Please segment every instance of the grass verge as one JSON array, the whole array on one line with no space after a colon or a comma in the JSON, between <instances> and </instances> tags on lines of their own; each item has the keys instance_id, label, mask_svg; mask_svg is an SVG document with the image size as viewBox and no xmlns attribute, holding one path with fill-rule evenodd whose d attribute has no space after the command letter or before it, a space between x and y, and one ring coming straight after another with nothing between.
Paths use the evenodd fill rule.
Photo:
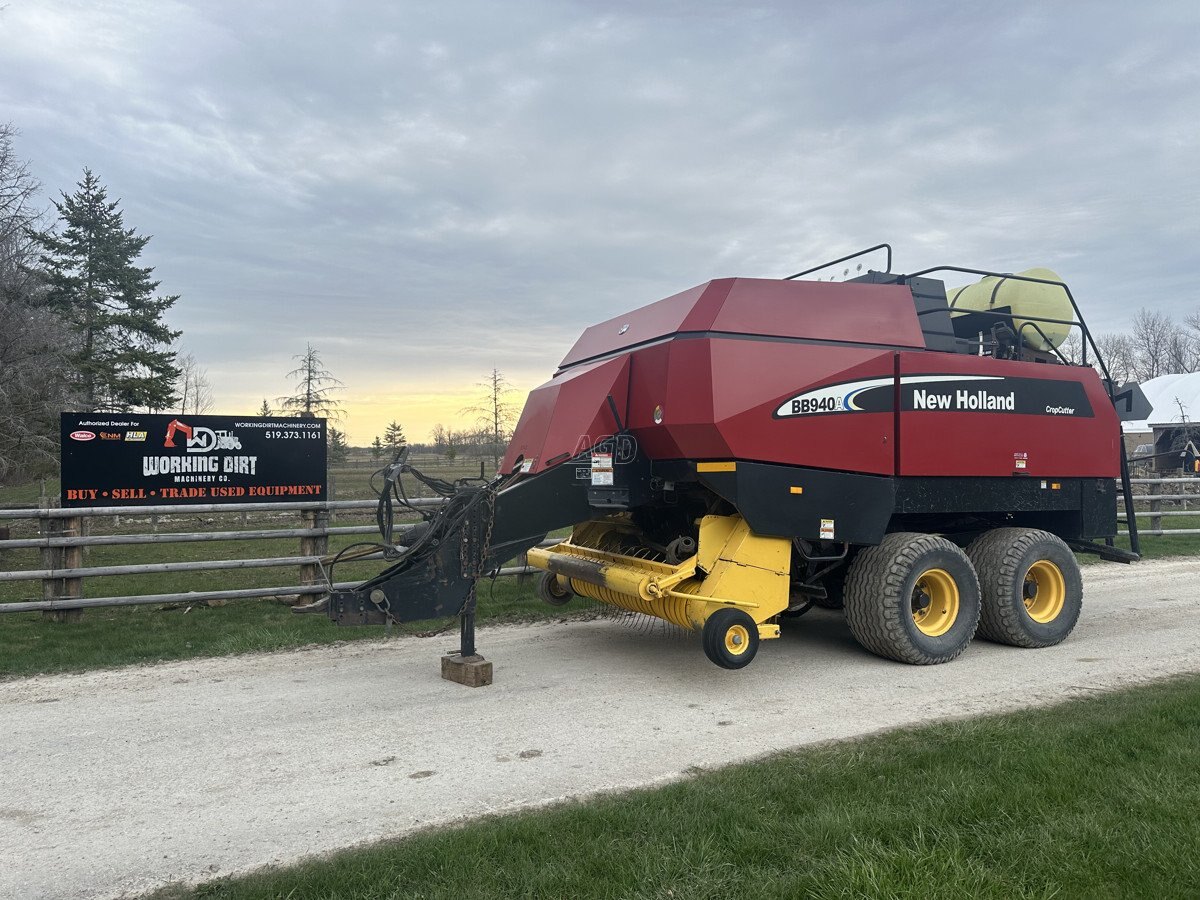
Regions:
<instances>
[{"instance_id":1,"label":"grass verge","mask_svg":"<svg viewBox=\"0 0 1200 900\"><path fill-rule=\"evenodd\" d=\"M56 623L37 613L6 614L0 618L0 679L47 673L78 671L140 663L281 650L353 640L385 638L383 627L337 628L322 615L295 615L287 606L268 601L234 601L220 608L176 606L168 609L152 606L88 609L78 623ZM594 605L577 599L562 608L551 608L534 596L531 583L520 584L513 577L481 585L477 620L482 623L516 622L575 615L594 609ZM399 627L390 634L433 634L457 625L457 618L428 621Z\"/></svg>"},{"instance_id":2,"label":"grass verge","mask_svg":"<svg viewBox=\"0 0 1200 900\"><path fill-rule=\"evenodd\" d=\"M796 752L704 774L672 786L500 817L343 852L302 865L160 891L154 899L217 898L222 900L527 897L615 898L984 897L1008 898L1195 897L1200 889L1200 681L1192 677L1022 713L942 724Z\"/></svg>"}]
</instances>

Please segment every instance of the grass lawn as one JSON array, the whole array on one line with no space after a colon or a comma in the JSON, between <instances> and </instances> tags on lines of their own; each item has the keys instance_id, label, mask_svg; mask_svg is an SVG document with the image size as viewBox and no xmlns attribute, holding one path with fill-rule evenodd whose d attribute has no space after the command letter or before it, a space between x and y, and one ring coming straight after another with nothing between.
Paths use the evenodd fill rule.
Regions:
<instances>
[{"instance_id":1,"label":"grass lawn","mask_svg":"<svg viewBox=\"0 0 1200 900\"><path fill-rule=\"evenodd\" d=\"M1139 535L1142 558L1153 559L1174 556L1200 556L1200 535L1166 535L1160 536L1143 534ZM1200 529L1200 514L1193 516L1170 516L1162 519L1162 527L1167 530L1189 530ZM1138 515L1137 520L1139 529L1143 531L1150 528L1150 517ZM1128 549L1129 545L1128 538L1118 537L1115 542L1117 546ZM1125 529L1123 523L1120 528Z\"/></svg>"},{"instance_id":2,"label":"grass lawn","mask_svg":"<svg viewBox=\"0 0 1200 900\"><path fill-rule=\"evenodd\" d=\"M490 819L352 850L294 867L158 892L155 900L187 898L365 900L379 898L802 898L1019 898L1196 897L1200 893L1200 681L1192 677L1018 714L936 725L786 754L701 775L671 786Z\"/></svg>"},{"instance_id":3,"label":"grass lawn","mask_svg":"<svg viewBox=\"0 0 1200 900\"><path fill-rule=\"evenodd\" d=\"M169 609L153 606L87 609L79 623L56 623L37 613L7 614L0 618L0 680L42 673L78 671L160 661L279 650L342 641L383 638L388 634L382 627L338 628L323 615L295 615L287 606L268 601L244 600L213 609L202 605ZM480 587L478 614L479 623L518 622L595 612L593 602L577 599L562 608L551 608L534 596L532 583L520 583L514 578L502 578ZM401 626L391 633L436 634L448 628L457 629L457 617Z\"/></svg>"}]
</instances>

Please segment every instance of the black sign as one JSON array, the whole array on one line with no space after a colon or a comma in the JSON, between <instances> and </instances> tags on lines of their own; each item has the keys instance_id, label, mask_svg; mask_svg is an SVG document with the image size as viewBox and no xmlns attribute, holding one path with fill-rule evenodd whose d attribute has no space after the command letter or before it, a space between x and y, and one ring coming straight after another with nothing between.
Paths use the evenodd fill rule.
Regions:
<instances>
[{"instance_id":1,"label":"black sign","mask_svg":"<svg viewBox=\"0 0 1200 900\"><path fill-rule=\"evenodd\" d=\"M61 502L63 507L275 502L326 500L326 419L95 413L62 413L61 418Z\"/></svg>"}]
</instances>

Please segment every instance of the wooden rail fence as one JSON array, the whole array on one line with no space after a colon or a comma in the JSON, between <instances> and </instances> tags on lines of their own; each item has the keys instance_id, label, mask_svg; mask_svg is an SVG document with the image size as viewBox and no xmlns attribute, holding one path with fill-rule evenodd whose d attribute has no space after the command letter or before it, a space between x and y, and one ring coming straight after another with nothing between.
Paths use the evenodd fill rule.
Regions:
<instances>
[{"instance_id":1,"label":"wooden rail fence","mask_svg":"<svg viewBox=\"0 0 1200 900\"><path fill-rule=\"evenodd\" d=\"M37 520L38 537L0 539L0 550L40 549L42 568L0 571L0 582L41 581L42 600L0 602L0 613L40 611L61 621L77 620L85 608L156 604L160 603L311 595L314 599L327 593L330 586L321 560L328 555L329 536L379 534L375 525L332 526L329 519L334 511L375 511L375 500L351 500L320 503L279 503L207 505L177 505L133 508L123 507L0 509L0 521L27 519ZM286 567L299 567L299 584L229 590L149 594L85 598L84 579L96 577ZM299 552L296 556L146 563L126 565L83 566L83 549L94 546L143 545L244 540L251 539L299 539ZM298 513L301 527L191 532L90 535L84 523L98 518L252 512ZM526 575L533 571L522 565L499 569L498 576ZM441 499L421 498L411 500L412 506L429 508L441 505ZM357 582L334 583L335 590L354 586ZM382 559L381 552L360 559Z\"/></svg>"}]
</instances>

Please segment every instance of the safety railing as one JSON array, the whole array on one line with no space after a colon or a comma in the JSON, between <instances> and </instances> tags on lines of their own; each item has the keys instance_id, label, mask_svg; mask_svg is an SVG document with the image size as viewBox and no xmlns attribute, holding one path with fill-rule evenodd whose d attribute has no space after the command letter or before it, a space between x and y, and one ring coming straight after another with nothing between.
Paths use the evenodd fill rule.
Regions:
<instances>
[{"instance_id":1,"label":"safety railing","mask_svg":"<svg viewBox=\"0 0 1200 900\"><path fill-rule=\"evenodd\" d=\"M348 500L344 501L174 506L0 509L0 521L35 520L38 536L0 539L0 567L9 554L4 551L40 550L40 567L0 571L0 582L41 581L43 599L0 602L0 613L44 612L64 621L78 619L85 608L290 596L320 598L330 587L324 566L331 535L378 535L375 524L332 526L329 519L334 512L376 511L375 500ZM84 597L84 580L103 577L293 567L299 567L299 584L249 588L97 597ZM230 559L173 561L101 566L84 566L84 552L88 547L258 540L299 539L297 555ZM298 513L301 527L92 535L84 524L96 519L123 517L193 516L208 513ZM498 569L498 576L526 575L534 571L522 565ZM439 506L443 501L438 498L414 498L410 503L419 509ZM354 561L383 560L381 553L358 557ZM353 587L358 582L338 582L333 589Z\"/></svg>"}]
</instances>

